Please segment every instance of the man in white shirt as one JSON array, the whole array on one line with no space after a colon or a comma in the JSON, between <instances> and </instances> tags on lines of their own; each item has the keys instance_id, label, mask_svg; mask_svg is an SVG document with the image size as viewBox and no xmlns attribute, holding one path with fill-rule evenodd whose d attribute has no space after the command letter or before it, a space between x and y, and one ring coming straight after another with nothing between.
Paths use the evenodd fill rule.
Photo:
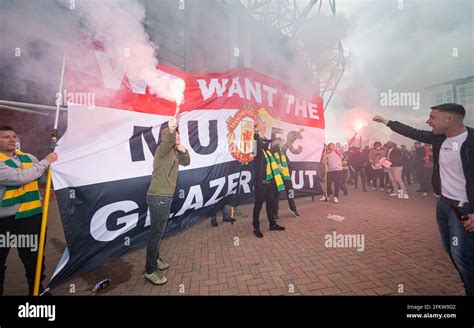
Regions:
<instances>
[{"instance_id":1,"label":"man in white shirt","mask_svg":"<svg viewBox=\"0 0 474 328\"><path fill-rule=\"evenodd\" d=\"M433 144L433 171L432 182L435 193L442 194L437 204L436 215L439 228L444 247L450 256L456 268L459 272L465 287L466 295L474 296L474 129L465 126L463 122L465 115L465 108L458 104L448 103L431 107L432 111L426 123L432 127L432 131L424 131L415 129L396 121L390 121L376 115L372 120L385 124L397 133L424 143Z\"/></svg>"}]
</instances>

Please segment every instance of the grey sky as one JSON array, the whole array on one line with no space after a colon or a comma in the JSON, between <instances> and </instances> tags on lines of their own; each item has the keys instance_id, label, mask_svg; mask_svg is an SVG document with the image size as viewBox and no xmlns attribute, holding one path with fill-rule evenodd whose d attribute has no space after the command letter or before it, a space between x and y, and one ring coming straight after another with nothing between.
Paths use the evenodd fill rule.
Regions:
<instances>
[{"instance_id":1,"label":"grey sky","mask_svg":"<svg viewBox=\"0 0 474 328\"><path fill-rule=\"evenodd\" d=\"M342 41L349 54L346 71L332 101L326 111L327 126L326 135L328 141L345 141L353 132L350 126L351 121L360 115L365 118L378 114L423 128L427 128L425 121L429 112L430 102L422 101L420 110L414 110L410 107L380 106L380 94L389 90L401 92L420 92L422 96L427 94L426 88L432 85L455 79L474 75L473 29L474 15L474 2L470 0L387 0L372 1L356 0L337 0L338 15L344 15L348 24L348 29ZM368 126L361 131L362 138L377 139L387 139L392 133L387 129L370 122ZM458 48L458 57L453 57L453 48Z\"/></svg>"}]
</instances>

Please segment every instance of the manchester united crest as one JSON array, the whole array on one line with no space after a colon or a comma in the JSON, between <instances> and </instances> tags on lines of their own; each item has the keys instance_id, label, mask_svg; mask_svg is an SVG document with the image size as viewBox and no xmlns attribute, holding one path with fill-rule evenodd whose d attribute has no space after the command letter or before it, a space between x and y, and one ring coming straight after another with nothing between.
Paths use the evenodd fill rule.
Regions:
<instances>
[{"instance_id":1,"label":"manchester united crest","mask_svg":"<svg viewBox=\"0 0 474 328\"><path fill-rule=\"evenodd\" d=\"M254 159L254 125L257 118L257 112L252 108L244 105L235 115L228 118L226 122L228 130L227 138L229 145L229 150L233 158L244 164L247 164Z\"/></svg>"}]
</instances>

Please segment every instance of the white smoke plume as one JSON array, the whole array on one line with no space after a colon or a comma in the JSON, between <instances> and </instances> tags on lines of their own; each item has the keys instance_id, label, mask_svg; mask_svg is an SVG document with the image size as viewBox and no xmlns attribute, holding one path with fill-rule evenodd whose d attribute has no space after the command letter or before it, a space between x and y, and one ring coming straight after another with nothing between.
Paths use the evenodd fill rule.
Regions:
<instances>
[{"instance_id":1,"label":"white smoke plume","mask_svg":"<svg viewBox=\"0 0 474 328\"><path fill-rule=\"evenodd\" d=\"M84 60L81 55L82 40L89 38L98 42L115 67L121 67L130 81L142 81L147 84L151 93L171 101L176 101L174 86L179 84L173 82L177 78L155 69L158 62L156 56L159 46L150 41L144 27L145 11L143 4L135 0L105 0L101 1L83 0L63 0L23 1L3 0L0 4L0 34L2 40L0 50L0 66L5 76L27 82L40 81L48 89L54 90L58 86L63 53L71 55L66 61L67 65L74 65L74 62ZM50 98L54 101L54 93Z\"/></svg>"},{"instance_id":2,"label":"white smoke plume","mask_svg":"<svg viewBox=\"0 0 474 328\"><path fill-rule=\"evenodd\" d=\"M136 0L104 0L100 1L86 0L76 1L76 10L71 11L80 21L81 25L88 27L83 31L88 33L92 39L100 41L108 56L113 60L115 65L123 68L128 78L134 81L144 81L152 93L170 100L174 101L176 97L174 90L179 84L173 82L177 78L155 69L158 62L156 55L159 47L152 42L145 30L144 24L145 18L145 7ZM179 88L181 95L185 88Z\"/></svg>"}]
</instances>

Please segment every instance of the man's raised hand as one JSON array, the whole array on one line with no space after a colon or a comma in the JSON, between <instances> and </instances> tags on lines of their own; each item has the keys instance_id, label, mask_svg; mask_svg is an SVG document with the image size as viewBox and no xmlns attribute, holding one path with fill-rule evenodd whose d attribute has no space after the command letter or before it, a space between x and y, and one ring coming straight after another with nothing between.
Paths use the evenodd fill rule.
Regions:
<instances>
[{"instance_id":1,"label":"man's raised hand","mask_svg":"<svg viewBox=\"0 0 474 328\"><path fill-rule=\"evenodd\" d=\"M372 120L379 123L383 123L383 124L387 125L389 121L388 120L383 118L383 117L379 115L375 115L377 116L374 116Z\"/></svg>"},{"instance_id":2,"label":"man's raised hand","mask_svg":"<svg viewBox=\"0 0 474 328\"><path fill-rule=\"evenodd\" d=\"M169 129L171 133L174 133L177 127L177 121L175 117L173 117L169 120L168 125Z\"/></svg>"},{"instance_id":3,"label":"man's raised hand","mask_svg":"<svg viewBox=\"0 0 474 328\"><path fill-rule=\"evenodd\" d=\"M186 151L186 148L181 144L176 147L176 148L179 152L184 153L186 153L187 149Z\"/></svg>"}]
</instances>

